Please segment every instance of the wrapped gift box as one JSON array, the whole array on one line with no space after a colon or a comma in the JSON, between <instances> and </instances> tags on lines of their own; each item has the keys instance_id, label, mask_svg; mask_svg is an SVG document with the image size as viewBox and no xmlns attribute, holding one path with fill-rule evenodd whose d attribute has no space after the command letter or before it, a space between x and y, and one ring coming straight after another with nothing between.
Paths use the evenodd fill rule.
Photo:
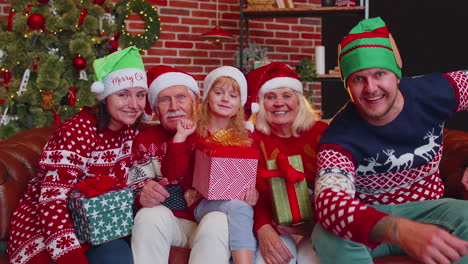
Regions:
<instances>
[{"instance_id":1,"label":"wrapped gift box","mask_svg":"<svg viewBox=\"0 0 468 264\"><path fill-rule=\"evenodd\" d=\"M166 186L165 188L167 192L168 192L170 196L163 202L160 203L165 206L171 210L172 211L184 211L188 209L184 198L184 192L181 186Z\"/></svg>"},{"instance_id":2,"label":"wrapped gift box","mask_svg":"<svg viewBox=\"0 0 468 264\"><path fill-rule=\"evenodd\" d=\"M306 179L296 183L287 182L284 178L280 177L269 178L272 195L273 207L275 215L275 221L281 225L289 225L307 221L312 218L312 207L308 190ZM298 171L304 172L303 167L302 160L300 155L295 155L287 157L292 167ZM268 169L277 171L278 167L275 160L268 160L267 165Z\"/></svg>"},{"instance_id":3,"label":"wrapped gift box","mask_svg":"<svg viewBox=\"0 0 468 264\"><path fill-rule=\"evenodd\" d=\"M193 187L209 200L231 200L243 198L245 192L248 187L255 187L257 173L259 153L257 149L250 147L222 146L204 142L196 145L193 181Z\"/></svg>"},{"instance_id":4,"label":"wrapped gift box","mask_svg":"<svg viewBox=\"0 0 468 264\"><path fill-rule=\"evenodd\" d=\"M69 206L74 225L75 231L79 239L86 241L93 245L101 244L131 234L131 230L133 223L133 213L132 209L133 203L133 194L131 189L127 188L123 188L115 191L108 192L98 196L87 198L78 190L73 191L69 201Z\"/></svg>"},{"instance_id":5,"label":"wrapped gift box","mask_svg":"<svg viewBox=\"0 0 468 264\"><path fill-rule=\"evenodd\" d=\"M356 1L354 0L336 0L336 6L341 7L352 7L356 6Z\"/></svg>"}]
</instances>

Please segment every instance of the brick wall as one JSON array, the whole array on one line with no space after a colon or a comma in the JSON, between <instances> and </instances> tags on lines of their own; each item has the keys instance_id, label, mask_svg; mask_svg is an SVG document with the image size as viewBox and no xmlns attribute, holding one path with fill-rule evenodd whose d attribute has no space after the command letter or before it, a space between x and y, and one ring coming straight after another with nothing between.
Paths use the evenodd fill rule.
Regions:
<instances>
[{"instance_id":1,"label":"brick wall","mask_svg":"<svg viewBox=\"0 0 468 264\"><path fill-rule=\"evenodd\" d=\"M208 41L200 39L200 35L211 30L216 25L216 0L146 0L158 9L161 25L160 39L148 50L142 55L147 69L158 64L163 64L175 67L193 74L200 83L208 72L217 67L225 65L234 65L234 55L239 49L239 0L218 0L219 24L225 31L235 36L237 40L223 43L221 47L216 47ZM321 44L321 18L284 18L280 19L249 19L249 32L250 40L268 49L268 56L270 60L283 62L295 67L302 58L314 58L314 46ZM144 27L143 22L138 15L134 14L126 20L127 29L132 33L141 33ZM320 110L321 92L319 83L307 84L306 94L313 95L312 102ZM0 0L0 14L6 22L10 6L8 0ZM294 5L319 5L321 0L295 0Z\"/></svg>"}]
</instances>

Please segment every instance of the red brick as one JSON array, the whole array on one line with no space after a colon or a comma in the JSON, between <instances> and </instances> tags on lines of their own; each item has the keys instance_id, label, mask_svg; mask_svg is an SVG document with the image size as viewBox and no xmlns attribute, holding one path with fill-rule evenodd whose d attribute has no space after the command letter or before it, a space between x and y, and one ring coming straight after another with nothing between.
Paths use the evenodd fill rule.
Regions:
<instances>
[{"instance_id":1,"label":"red brick","mask_svg":"<svg viewBox=\"0 0 468 264\"><path fill-rule=\"evenodd\" d=\"M296 32L276 32L274 33L275 37L286 38L296 39L300 37L300 34Z\"/></svg>"},{"instance_id":2,"label":"red brick","mask_svg":"<svg viewBox=\"0 0 468 264\"><path fill-rule=\"evenodd\" d=\"M305 18L300 18L300 19L299 23L304 25L308 25L321 26L321 19L319 18L313 18L303 17Z\"/></svg>"},{"instance_id":3,"label":"red brick","mask_svg":"<svg viewBox=\"0 0 468 264\"><path fill-rule=\"evenodd\" d=\"M316 39L321 38L321 34L309 33L301 33L301 38L305 39L309 39L313 40Z\"/></svg>"},{"instance_id":4,"label":"red brick","mask_svg":"<svg viewBox=\"0 0 468 264\"><path fill-rule=\"evenodd\" d=\"M291 31L296 32L315 32L315 28L311 26L297 25L292 25L291 27Z\"/></svg>"},{"instance_id":5,"label":"red brick","mask_svg":"<svg viewBox=\"0 0 468 264\"><path fill-rule=\"evenodd\" d=\"M198 5L197 0L196 2L190 1L178 1L172 0L170 1L171 7L188 8L192 8L196 9L199 8Z\"/></svg>"},{"instance_id":6,"label":"red brick","mask_svg":"<svg viewBox=\"0 0 468 264\"><path fill-rule=\"evenodd\" d=\"M144 64L160 64L161 62L161 57L143 57L143 60Z\"/></svg>"},{"instance_id":7,"label":"red brick","mask_svg":"<svg viewBox=\"0 0 468 264\"><path fill-rule=\"evenodd\" d=\"M169 24L179 24L180 22L180 18L176 16L163 16L161 17L160 15L160 24L162 25L171 23Z\"/></svg>"},{"instance_id":8,"label":"red brick","mask_svg":"<svg viewBox=\"0 0 468 264\"><path fill-rule=\"evenodd\" d=\"M162 25L161 24L162 30L166 31L175 32L190 32L190 27L183 25Z\"/></svg>"},{"instance_id":9,"label":"red brick","mask_svg":"<svg viewBox=\"0 0 468 264\"><path fill-rule=\"evenodd\" d=\"M188 49L193 48L193 44L194 45L192 42L188 42L172 41L166 41L165 43L165 47L169 48L178 49Z\"/></svg>"},{"instance_id":10,"label":"red brick","mask_svg":"<svg viewBox=\"0 0 468 264\"><path fill-rule=\"evenodd\" d=\"M290 28L290 26L285 24L279 24L271 23L267 23L266 25L266 29L271 30L289 30Z\"/></svg>"},{"instance_id":11,"label":"red brick","mask_svg":"<svg viewBox=\"0 0 468 264\"><path fill-rule=\"evenodd\" d=\"M194 64L205 65L213 65L217 66L217 65L221 66L220 59L212 58L204 58L202 59L198 58L194 58L193 61Z\"/></svg>"},{"instance_id":12,"label":"red brick","mask_svg":"<svg viewBox=\"0 0 468 264\"><path fill-rule=\"evenodd\" d=\"M277 50L275 51L280 52L297 53L299 52L299 48L298 47L290 46L278 46L274 48Z\"/></svg>"},{"instance_id":13,"label":"red brick","mask_svg":"<svg viewBox=\"0 0 468 264\"><path fill-rule=\"evenodd\" d=\"M204 18L196 18L190 17L188 18L182 18L181 20L182 24L187 25L202 25L206 24L206 21L208 21Z\"/></svg>"},{"instance_id":14,"label":"red brick","mask_svg":"<svg viewBox=\"0 0 468 264\"><path fill-rule=\"evenodd\" d=\"M184 65L190 65L192 64L192 60L189 58L170 57L169 57L166 57L162 58L162 63L166 64L175 65L179 64Z\"/></svg>"},{"instance_id":15,"label":"red brick","mask_svg":"<svg viewBox=\"0 0 468 264\"><path fill-rule=\"evenodd\" d=\"M300 46L311 46L313 45L313 41L310 39L306 39L302 38L304 39L291 40L291 46L295 47Z\"/></svg>"},{"instance_id":16,"label":"red brick","mask_svg":"<svg viewBox=\"0 0 468 264\"><path fill-rule=\"evenodd\" d=\"M178 55L184 57L208 57L208 51L201 50L197 50L192 49L188 50L180 50Z\"/></svg>"},{"instance_id":17,"label":"red brick","mask_svg":"<svg viewBox=\"0 0 468 264\"><path fill-rule=\"evenodd\" d=\"M164 49L158 48L160 49L152 49L154 48L147 50L148 55L167 56L177 56L177 50L173 49Z\"/></svg>"},{"instance_id":18,"label":"red brick","mask_svg":"<svg viewBox=\"0 0 468 264\"><path fill-rule=\"evenodd\" d=\"M266 40L266 44L271 45L289 45L289 41L288 39L272 38L273 39L268 39Z\"/></svg>"},{"instance_id":19,"label":"red brick","mask_svg":"<svg viewBox=\"0 0 468 264\"><path fill-rule=\"evenodd\" d=\"M173 15L184 16L189 17L190 15L190 10L186 9L176 8L168 8L164 7L166 8L159 8L159 14L162 15Z\"/></svg>"}]
</instances>

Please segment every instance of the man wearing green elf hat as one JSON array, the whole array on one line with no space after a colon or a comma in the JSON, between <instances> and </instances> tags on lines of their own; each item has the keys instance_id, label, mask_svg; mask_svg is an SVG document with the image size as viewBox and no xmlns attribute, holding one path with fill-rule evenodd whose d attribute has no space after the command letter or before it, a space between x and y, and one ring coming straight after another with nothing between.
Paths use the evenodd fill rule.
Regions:
<instances>
[{"instance_id":1,"label":"man wearing green elf hat","mask_svg":"<svg viewBox=\"0 0 468 264\"><path fill-rule=\"evenodd\" d=\"M317 150L318 172L314 191L316 216L320 224L316 225L313 233L312 240L322 264L333 263L373 263L373 258L391 255L408 255L423 263L468 263L468 209L468 201L443 198L444 186L439 174L439 164L442 154L443 124L454 112L468 110L468 71L457 71L443 74L435 73L413 78L402 78L400 57L392 37L381 17L360 21L339 44L339 64L343 81L351 99L335 117L322 137Z\"/></svg>"}]
</instances>

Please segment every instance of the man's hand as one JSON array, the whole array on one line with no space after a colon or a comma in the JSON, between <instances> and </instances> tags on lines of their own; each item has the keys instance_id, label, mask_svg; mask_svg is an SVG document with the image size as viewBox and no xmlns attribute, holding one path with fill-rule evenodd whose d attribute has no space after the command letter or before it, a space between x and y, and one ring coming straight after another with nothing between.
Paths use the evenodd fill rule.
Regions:
<instances>
[{"instance_id":1,"label":"man's hand","mask_svg":"<svg viewBox=\"0 0 468 264\"><path fill-rule=\"evenodd\" d=\"M184 142L188 136L192 134L196 129L196 122L192 120L188 119L183 119L178 122L177 127L177 131L175 135L174 136L173 142L176 143Z\"/></svg>"},{"instance_id":2,"label":"man's hand","mask_svg":"<svg viewBox=\"0 0 468 264\"><path fill-rule=\"evenodd\" d=\"M243 199L242 200L251 206L255 206L258 200L259 196L259 192L253 187L249 187L246 191L246 192Z\"/></svg>"},{"instance_id":3,"label":"man's hand","mask_svg":"<svg viewBox=\"0 0 468 264\"><path fill-rule=\"evenodd\" d=\"M465 167L464 173L462 177L461 183L464 185L466 190L468 191L468 166L466 169Z\"/></svg>"},{"instance_id":4,"label":"man's hand","mask_svg":"<svg viewBox=\"0 0 468 264\"><path fill-rule=\"evenodd\" d=\"M383 242L395 244L399 245L406 253L425 263L432 264L447 264L456 262L462 257L468 254L468 242L458 238L452 235L446 231L432 224L421 223L403 218L387 216L377 223L372 232L375 236L377 229L382 228L380 233L382 237L386 237ZM384 225L389 227L384 232Z\"/></svg>"},{"instance_id":5,"label":"man's hand","mask_svg":"<svg viewBox=\"0 0 468 264\"><path fill-rule=\"evenodd\" d=\"M267 264L287 264L294 257L286 246L280 238L278 234L271 225L268 224L263 226L258 230L257 235L258 243L260 251L264 259Z\"/></svg>"},{"instance_id":6,"label":"man's hand","mask_svg":"<svg viewBox=\"0 0 468 264\"><path fill-rule=\"evenodd\" d=\"M144 185L140 194L140 204L144 207L148 207L150 208L155 206L159 204L169 197L169 194L164 187L168 182L167 178L163 178L160 182L152 181L150 181Z\"/></svg>"}]
</instances>

